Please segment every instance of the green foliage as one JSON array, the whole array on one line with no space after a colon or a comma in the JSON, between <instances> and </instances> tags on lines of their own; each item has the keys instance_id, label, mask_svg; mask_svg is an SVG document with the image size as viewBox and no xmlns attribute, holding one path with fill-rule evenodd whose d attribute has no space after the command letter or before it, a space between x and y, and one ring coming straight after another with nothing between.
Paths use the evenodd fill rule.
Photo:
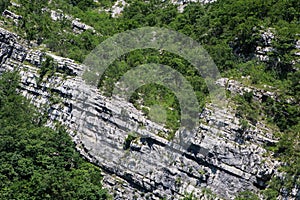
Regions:
<instances>
[{"instance_id":1,"label":"green foliage","mask_svg":"<svg viewBox=\"0 0 300 200\"><path fill-rule=\"evenodd\" d=\"M260 45L260 35L259 31L265 27L275 27L277 31L275 40L273 44L278 50L272 54L269 65L268 70L274 71L281 77L286 77L287 73L293 71L291 67L292 51L291 47L295 44L296 34L299 33L299 27L296 20L299 19L299 4L296 0L285 2L274 2L270 0L265 1L261 0L253 2L252 0L242 1L227 0L220 2L216 2L208 6L194 3L189 4L181 14L177 12L177 8L168 1L161 1L153 0L146 2L135 0L130 1L130 6L127 6L122 14L118 19L114 19L104 12L99 13L99 8L110 6L115 2L111 1L101 1L97 4L92 0L85 1L81 0L62 0L49 3L45 0L41 1L30 1L20 0L22 7L16 8L16 12L24 17L18 29L29 39L34 39L38 41L46 43L50 49L64 56L70 57L76 60L82 61L87 53L101 41L112 34L135 28L146 26L162 26L170 28L186 34L202 43L210 53L220 70L226 70L234 68L242 61L251 59L257 45ZM71 25L67 20L58 21L54 22L46 12L40 12L43 7L48 7L54 10L61 9L65 12L73 15L82 19L82 21L93 27L104 36L101 38L95 34L87 33L76 35L72 34ZM285 15L281 14L283 9L286 13ZM84 35L87 34L88 41Z\"/></svg>"},{"instance_id":2,"label":"green foliage","mask_svg":"<svg viewBox=\"0 0 300 200\"><path fill-rule=\"evenodd\" d=\"M250 191L244 191L240 193L235 197L235 200L251 200L249 199L254 200L260 200L260 198L255 194Z\"/></svg>"},{"instance_id":3,"label":"green foliage","mask_svg":"<svg viewBox=\"0 0 300 200\"><path fill-rule=\"evenodd\" d=\"M186 194L184 198L181 200L196 200L196 199L193 194L193 193L189 194Z\"/></svg>"},{"instance_id":4,"label":"green foliage","mask_svg":"<svg viewBox=\"0 0 300 200\"><path fill-rule=\"evenodd\" d=\"M189 81L193 88L200 105L203 106L206 101L206 95L208 92L204 80L201 76L198 76L198 72L185 60L178 56L171 53L165 52L161 53L152 49L145 50L137 50L123 56L112 64L105 72L103 78L99 81L99 86L106 94L111 95L115 86L114 83L118 81L126 72L143 63L160 63L164 65L170 66L179 72ZM151 112L148 108L154 105L158 105L166 111L166 122L163 115L158 118L163 118L158 123L164 124L166 128L171 129L167 139L172 139L176 131L180 125L180 106L178 100L173 91L161 85L152 83L154 84L150 84L144 85L137 89L131 96L130 100L138 109L142 109L146 115L150 118ZM189 102L189 96L186 97L186 102ZM197 112L196 108L193 112ZM167 73L164 77L167 78Z\"/></svg>"},{"instance_id":5,"label":"green foliage","mask_svg":"<svg viewBox=\"0 0 300 200\"><path fill-rule=\"evenodd\" d=\"M287 96L281 96L279 97L280 101L276 101L270 98L267 98L263 105L265 111L268 115L269 116L269 120L274 123L279 127L281 131L285 131L285 130L294 126L298 124L300 119L300 113L299 106L296 104L287 103L289 97ZM295 96L295 100L297 100L297 96Z\"/></svg>"},{"instance_id":6,"label":"green foliage","mask_svg":"<svg viewBox=\"0 0 300 200\"><path fill-rule=\"evenodd\" d=\"M262 192L263 194L265 199L268 200L276 200L279 194L280 193L276 190L268 188L269 189L267 189Z\"/></svg>"},{"instance_id":7,"label":"green foliage","mask_svg":"<svg viewBox=\"0 0 300 200\"><path fill-rule=\"evenodd\" d=\"M180 124L180 109L178 101L175 95L168 89L162 86L155 84L150 84L141 87L137 90L130 100L138 109L141 106L151 107L145 113L149 118L159 123L164 124L166 128L170 129L170 132L168 138L171 139L174 137L175 131L179 128ZM155 110L155 105L159 105L159 107L165 111L165 113L159 110Z\"/></svg>"},{"instance_id":8,"label":"green foliage","mask_svg":"<svg viewBox=\"0 0 300 200\"><path fill-rule=\"evenodd\" d=\"M243 95L243 97L245 100L246 101L249 103L251 103L253 98L253 92L252 91L250 92L245 92Z\"/></svg>"},{"instance_id":9,"label":"green foliage","mask_svg":"<svg viewBox=\"0 0 300 200\"><path fill-rule=\"evenodd\" d=\"M261 111L259 111L259 106L258 102L254 101L252 101L252 95L254 95L250 92L251 93L244 93L244 95L242 96L238 96L240 95L235 96L235 99L238 104L237 110L236 111L236 115L241 118L244 119L246 119L250 121L255 124L256 124L259 117L259 115Z\"/></svg>"},{"instance_id":10,"label":"green foliage","mask_svg":"<svg viewBox=\"0 0 300 200\"><path fill-rule=\"evenodd\" d=\"M42 62L39 73L40 74L39 79L41 80L43 79L45 75L51 76L55 73L56 69L56 68L53 58L49 56L46 56L46 57L45 61Z\"/></svg>"},{"instance_id":11,"label":"green foliage","mask_svg":"<svg viewBox=\"0 0 300 200\"><path fill-rule=\"evenodd\" d=\"M82 62L86 56L97 44L116 33L135 28L149 26L166 27L188 35L202 44L212 57L221 72L227 76L238 80L242 76L250 76L249 84L261 87L265 84L275 87L279 95L276 101L270 98L264 99L262 104L254 101L250 92L235 98L238 103L237 115L243 119L241 128L246 129L246 121L248 120L255 124L261 117L266 117L269 123L278 126L283 133L279 143L273 148L278 158L286 163L281 170L287 173L286 181L274 179L270 182L270 188L264 191L268 199L274 199L279 193L281 185L290 188L294 184L299 184L299 180L291 178L299 176L299 138L299 127L300 67L296 60L294 45L299 38L300 28L299 24L300 10L300 0L283 1L265 0L221 0L208 5L196 3L191 3L186 6L183 13L178 13L177 8L168 1L153 0L147 1L131 0L118 19L111 18L109 13L98 11L111 6L116 1L68 0L49 1L45 0L19 0L21 7L12 9L24 18L18 23L17 32L27 39L34 40L39 44L44 44L52 51L62 56L71 58ZM208 92L204 81L188 62L178 56L165 52L161 52L149 50L137 50L122 56L109 67L99 85L108 96L112 93L115 83L123 74L137 66L149 62L165 64L172 67L183 75L192 85L199 101L202 106L206 103ZM131 100L137 108L142 109L147 115L151 114L147 107L154 105L159 105L167 111L167 117L166 126L173 130L179 126L180 112L178 102L173 93L165 88L153 84L142 87L132 96ZM1 110L1 123L5 124L10 120L13 125L9 127L14 130L18 127L32 127L24 122L35 119L34 123L40 121L38 117L30 118L36 114L22 115L32 110L20 103L24 100L16 96L9 95L18 86L13 82L8 83L13 85L0 84ZM85 23L95 28L97 34L87 31L77 35L73 33L71 22L65 19L61 21L53 21L48 13L41 10L46 7L54 10L61 9L66 13L79 18ZM268 53L269 61L260 63L254 56L257 46L264 46L260 34L269 28L274 28L275 38L272 42L272 47L276 50ZM20 173L24 176L33 176L31 168L17 172L14 167L6 163L6 175L0 178L6 181L7 177L14 177L15 173ZM49 75L55 72L51 59L47 58L41 68L41 77ZM0 12L9 6L9 1L3 0L0 3ZM15 148L13 144L6 141L15 141L7 136L5 144L8 148ZM33 162L25 158L20 161L20 166ZM10 75L12 80L15 75ZM47 163L47 158L42 160ZM134 139L129 137L128 141ZM11 109L11 113L6 111Z\"/></svg>"},{"instance_id":12,"label":"green foliage","mask_svg":"<svg viewBox=\"0 0 300 200\"><path fill-rule=\"evenodd\" d=\"M123 149L126 150L130 148L130 146L131 142L137 138L137 134L133 132L129 132L131 133L128 133L127 137L126 137L124 142L123 145Z\"/></svg>"},{"instance_id":13,"label":"green foliage","mask_svg":"<svg viewBox=\"0 0 300 200\"><path fill-rule=\"evenodd\" d=\"M82 10L85 11L89 8L92 7L92 8L95 7L95 2L92 0L69 0L69 2L72 6L76 6Z\"/></svg>"},{"instance_id":14,"label":"green foliage","mask_svg":"<svg viewBox=\"0 0 300 200\"><path fill-rule=\"evenodd\" d=\"M85 161L81 158L79 153L75 151L75 147L66 131L61 126L55 131L42 125L42 118L29 103L29 102L16 92L19 77L17 73L6 73L1 75L0 80L0 138L0 199L105 199L109 198L108 194L102 187L101 181L102 177L99 168Z\"/></svg>"},{"instance_id":15,"label":"green foliage","mask_svg":"<svg viewBox=\"0 0 300 200\"><path fill-rule=\"evenodd\" d=\"M291 190L292 188L295 184L299 186L300 182L300 145L299 143L300 139L300 125L299 123L296 125L289 129L283 134L281 139L277 145L277 149L275 152L282 162L287 163L281 167L281 170L287 173L287 175L282 183L287 189Z\"/></svg>"},{"instance_id":16,"label":"green foliage","mask_svg":"<svg viewBox=\"0 0 300 200\"><path fill-rule=\"evenodd\" d=\"M243 119L241 121L241 128L244 132L249 126L248 121Z\"/></svg>"},{"instance_id":17,"label":"green foliage","mask_svg":"<svg viewBox=\"0 0 300 200\"><path fill-rule=\"evenodd\" d=\"M217 197L216 194L213 193L210 188L204 188L203 190L202 188L202 193L205 195L206 199L211 200L217 199L215 198Z\"/></svg>"},{"instance_id":18,"label":"green foliage","mask_svg":"<svg viewBox=\"0 0 300 200\"><path fill-rule=\"evenodd\" d=\"M10 0L2 0L0 3L0 13L2 13L6 8L7 10L8 6L10 6L11 2L10 4Z\"/></svg>"}]
</instances>

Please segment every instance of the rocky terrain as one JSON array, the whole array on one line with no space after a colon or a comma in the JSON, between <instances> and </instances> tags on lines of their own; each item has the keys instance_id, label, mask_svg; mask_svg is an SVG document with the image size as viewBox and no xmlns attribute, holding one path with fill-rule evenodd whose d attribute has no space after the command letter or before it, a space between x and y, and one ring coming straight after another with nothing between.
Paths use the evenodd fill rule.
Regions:
<instances>
[{"instance_id":1,"label":"rocky terrain","mask_svg":"<svg viewBox=\"0 0 300 200\"><path fill-rule=\"evenodd\" d=\"M199 199L231 199L239 192L245 190L257 191L266 187L266 183L276 171L278 163L267 156L267 151L263 148L264 144L277 142L270 129L260 122L254 126L250 121L246 130L241 127L241 119L237 118L232 103L228 100L228 107L224 109L212 104L207 104L200 114L200 123L199 128L192 138L188 148L183 148L179 145L173 145L167 140L158 136L160 132L168 131L160 125L150 121L131 104L121 99L114 99L103 96L98 90L87 85L78 75L84 68L70 59L59 57L51 53L33 49L15 34L0 28L0 72L15 70L19 70L22 78L20 88L20 92L42 110L46 110L49 117L49 126L55 127L55 123L60 123L66 126L77 148L85 158L102 168L104 175L104 185L108 188L115 199L160 199L164 197L168 199L179 199L187 193L192 193ZM276 94L263 90L245 87L239 82L223 78L218 80L218 84L235 93L241 94L252 89L255 99L259 101L266 96L276 99ZM45 76L40 80L39 71L46 56L50 56L61 70L68 73L55 72L53 76ZM128 135L133 132L140 135L129 141L128 147L124 148ZM177 138L182 133L177 132Z\"/></svg>"}]
</instances>

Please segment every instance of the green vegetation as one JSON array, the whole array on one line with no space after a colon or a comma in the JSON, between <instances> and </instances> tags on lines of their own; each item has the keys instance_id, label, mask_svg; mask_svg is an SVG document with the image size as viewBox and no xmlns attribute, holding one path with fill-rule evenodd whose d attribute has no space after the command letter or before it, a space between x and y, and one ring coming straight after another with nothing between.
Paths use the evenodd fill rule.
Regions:
<instances>
[{"instance_id":1,"label":"green vegetation","mask_svg":"<svg viewBox=\"0 0 300 200\"><path fill-rule=\"evenodd\" d=\"M236 101L238 105L236 113L236 115L242 119L247 119L253 123L254 124L256 124L259 117L260 114L261 116L261 112L259 109L259 103L255 101L252 101L253 97L252 91L248 93L244 93L243 96L238 96L240 95L235 96L235 101ZM246 121L244 120L242 120L242 125L246 125Z\"/></svg>"},{"instance_id":2,"label":"green vegetation","mask_svg":"<svg viewBox=\"0 0 300 200\"><path fill-rule=\"evenodd\" d=\"M212 200L216 199L217 195L212 192L211 189L207 188L204 188L202 191L202 192L206 197L208 200Z\"/></svg>"},{"instance_id":3,"label":"green vegetation","mask_svg":"<svg viewBox=\"0 0 300 200\"><path fill-rule=\"evenodd\" d=\"M18 94L16 91L19 81L19 76L15 73L4 73L0 78L0 158L0 199L101 199L108 199L109 197L106 191L102 187L101 182L102 178L100 169L84 160L75 149L75 147L68 134L62 127L58 127L56 131L44 126L44 118L30 105L28 101Z\"/></svg>"},{"instance_id":4,"label":"green vegetation","mask_svg":"<svg viewBox=\"0 0 300 200\"><path fill-rule=\"evenodd\" d=\"M2 0L0 3L0 13L1 13L6 9L7 9L10 4L10 1L8 0Z\"/></svg>"},{"instance_id":5,"label":"green vegetation","mask_svg":"<svg viewBox=\"0 0 300 200\"><path fill-rule=\"evenodd\" d=\"M179 129L180 123L180 111L179 104L176 97L172 92L172 91L160 85L153 84L149 84L141 87L137 90L130 100L137 108L144 106L143 110L146 115L152 120L158 123L165 124L166 128L170 129L168 137L170 139L174 138L175 130ZM148 106L150 109L149 111Z\"/></svg>"},{"instance_id":6,"label":"green vegetation","mask_svg":"<svg viewBox=\"0 0 300 200\"><path fill-rule=\"evenodd\" d=\"M196 199L192 193L190 194L186 194L184 198L181 200L196 200Z\"/></svg>"},{"instance_id":7,"label":"green vegetation","mask_svg":"<svg viewBox=\"0 0 300 200\"><path fill-rule=\"evenodd\" d=\"M236 200L260 200L260 198L255 194L250 191L246 191L239 193L235 199Z\"/></svg>"},{"instance_id":8,"label":"green vegetation","mask_svg":"<svg viewBox=\"0 0 300 200\"><path fill-rule=\"evenodd\" d=\"M16 13L24 17L17 28L18 32L28 39L43 43L51 50L62 56L69 57L78 61L83 61L85 56L99 43L114 34L130 29L146 26L155 26L171 28L188 35L202 44L208 51L221 71L227 76L232 76L238 80L242 75L251 77L251 84L258 85L266 84L275 86L280 89L291 88L290 80L295 79L292 61L294 51L292 47L298 37L299 29L298 21L299 13L299 1L293 0L285 3L269 0L265 1L259 0L255 1L249 0L243 2L230 0L218 1L210 5L204 5L192 3L188 5L183 13L178 13L176 6L171 5L168 1L154 1L146 2L135 0L130 1L130 6L126 7L122 15L116 19L111 18L109 13L98 10L103 6L107 7L112 5L112 2L104 1L99 4L92 1L58 1L48 4L48 1L32 1L18 0L23 6L19 8L14 8ZM99 85L107 94L111 94L115 82L127 71L136 66L144 63L155 62L171 66L183 74L192 84L202 107L205 103L208 92L203 80L186 61L176 55L166 52L162 54L154 50L137 50L123 56L109 67ZM175 110L168 109L166 126L174 132L179 125L178 121L180 112L176 103L176 97L169 91L163 90L155 84L138 89L145 95L134 95L133 102L144 102L143 106L148 107L156 103ZM263 45L260 38L261 30L265 31L268 27L275 28L276 41L272 44L278 51L269 53L270 60L265 63L258 63L253 56L256 46ZM71 22L67 20L53 21L49 13L40 11L44 6L54 10L61 9L66 13L80 18L85 23L94 27L98 35L89 30L77 35L72 32ZM255 113L257 110L248 106L243 116L254 122L257 117ZM162 104L162 98L153 99L154 95L167 97ZM282 9L290 11L282 15Z\"/></svg>"},{"instance_id":9,"label":"green vegetation","mask_svg":"<svg viewBox=\"0 0 300 200\"><path fill-rule=\"evenodd\" d=\"M240 123L241 124L241 128L244 132L249 126L248 121L247 121L243 119L242 119Z\"/></svg>"},{"instance_id":10,"label":"green vegetation","mask_svg":"<svg viewBox=\"0 0 300 200\"><path fill-rule=\"evenodd\" d=\"M286 173L284 177L285 178L273 177L269 184L271 186L263 192L264 195L267 200L271 200L276 199L282 188L284 188L286 192L290 193L293 188L300 185L300 143L299 145L300 139L300 124L297 125L292 127L288 129L282 133L281 139L278 144L274 147L268 147L274 151L276 156L281 162L285 163L279 170Z\"/></svg>"},{"instance_id":11,"label":"green vegetation","mask_svg":"<svg viewBox=\"0 0 300 200\"><path fill-rule=\"evenodd\" d=\"M34 40L39 44L45 44L48 49L60 55L82 62L87 54L98 44L114 34L127 30L145 26L166 27L184 33L202 44L212 57L223 76L239 80L245 84L261 88L265 85L273 86L271 90L276 91L277 96L275 100L269 97L264 99L262 103L253 100L253 94L247 92L242 96L232 97L237 104L237 115L242 119L241 123L243 130L248 127L247 120L254 124L259 120L266 120L270 125L279 127L280 142L274 146L267 147L274 152L277 159L285 163L281 170L286 173L286 178L282 180L276 177L271 180L268 188L263 191L266 199L274 199L280 192L280 188L285 188L289 193L296 184L299 188L300 166L299 156L300 114L299 106L300 96L300 66L295 55L295 42L300 39L300 28L299 24L300 14L300 0L283 1L267 0L221 0L208 5L202 5L198 3L191 3L186 6L183 13L178 13L176 6L172 5L167 1L153 0L149 1L131 0L126 2L130 4L117 19L111 18L109 13L104 12L102 7L110 7L114 2L106 0L96 4L93 0L61 0L57 1L39 0L19 0L21 7L11 7L12 10L23 17L15 29L23 38ZM98 85L107 95L111 95L116 81L127 71L141 64L152 62L171 66L185 76L191 83L202 106L208 101L208 92L204 81L188 62L179 56L166 52L160 52L150 49L134 51L122 56L111 65ZM151 118L148 107L158 105L166 110L167 119L164 125L174 131L179 127L180 113L178 102L174 94L162 86L152 84L141 87L132 96L131 100L137 108L141 109ZM66 13L78 18L95 29L96 33L89 30L79 34L73 34L71 22L66 19L55 21L51 19L49 13L41 10L46 7L55 10L60 9ZM261 38L261 33L270 29L274 32L275 39L271 42L275 51L268 52L269 60L265 62L259 61L254 55L257 46L265 46ZM41 75L51 75L51 60L47 59L41 68ZM27 119L27 115L21 116L10 119L21 124ZM9 5L7 0L0 2L0 11L5 9ZM9 93L2 89L1 98L5 99ZM128 149L128 142L134 138L128 138L124 146ZM249 80L242 79L241 76L249 76ZM21 100L14 99L18 106ZM243 194L240 199L244 198L249 194ZM0 121L5 122L5 117Z\"/></svg>"},{"instance_id":12,"label":"green vegetation","mask_svg":"<svg viewBox=\"0 0 300 200\"><path fill-rule=\"evenodd\" d=\"M53 76L56 70L56 66L55 66L53 58L49 57L51 56L46 56L46 58L44 62L42 62L39 73L39 79L41 82L46 75L51 77L52 76Z\"/></svg>"},{"instance_id":13,"label":"green vegetation","mask_svg":"<svg viewBox=\"0 0 300 200\"><path fill-rule=\"evenodd\" d=\"M126 150L130 148L130 146L131 142L135 140L136 138L137 140L137 136L138 137L136 133L132 132L128 133L127 137L126 137L124 142L123 145L123 149Z\"/></svg>"}]
</instances>

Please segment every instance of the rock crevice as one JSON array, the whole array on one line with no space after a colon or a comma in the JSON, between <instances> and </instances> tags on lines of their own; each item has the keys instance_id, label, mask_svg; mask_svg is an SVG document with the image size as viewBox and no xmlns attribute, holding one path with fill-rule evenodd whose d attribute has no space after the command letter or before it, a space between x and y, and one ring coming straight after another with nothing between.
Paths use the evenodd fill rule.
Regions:
<instances>
[{"instance_id":1,"label":"rock crevice","mask_svg":"<svg viewBox=\"0 0 300 200\"><path fill-rule=\"evenodd\" d=\"M1 65L0 72L18 69L21 75L20 92L40 108L47 109L49 117L49 125L53 126L56 121L66 126L69 132L77 146L78 151L90 161L101 167L104 171L104 184L112 193L115 199L159 199L163 197L170 199L179 199L187 192L192 193L200 199L204 197L203 188L208 188L214 193L222 198L227 199L233 198L239 192L245 190L257 191L265 187L268 180L275 171L278 163L263 155L267 152L262 146L266 142L277 142L272 136L271 131L262 125L256 127L251 133L251 140L247 140L242 145L235 140L240 130L240 120L235 115L234 111L229 108L225 110L211 104L206 105L200 116L201 123L191 140L190 146L186 149L179 145L171 146L171 142L158 136L158 131L165 131L162 126L147 119L142 112L138 110L131 104L121 99L104 97L97 89L86 84L78 75L83 67L69 59L63 58L47 53L59 66L63 66L70 71L73 75L64 75L58 72L50 77L45 77L38 85L40 63L45 59L45 53L38 51L30 50L26 45L22 44L16 35L0 28L0 61ZM123 145L130 132L138 133L138 137L131 141L131 148L124 150Z\"/></svg>"}]
</instances>

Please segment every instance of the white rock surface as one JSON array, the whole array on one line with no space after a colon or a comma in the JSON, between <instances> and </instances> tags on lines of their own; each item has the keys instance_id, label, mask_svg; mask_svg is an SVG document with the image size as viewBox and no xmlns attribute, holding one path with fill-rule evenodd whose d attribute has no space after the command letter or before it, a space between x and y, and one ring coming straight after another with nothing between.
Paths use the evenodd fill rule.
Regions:
<instances>
[{"instance_id":1,"label":"white rock surface","mask_svg":"<svg viewBox=\"0 0 300 200\"><path fill-rule=\"evenodd\" d=\"M77 146L78 151L90 161L101 167L104 173L104 186L108 188L116 199L159 199L163 197L170 199L180 199L185 192L192 192L199 200L208 198L203 192L203 188L209 188L212 192L225 199L231 199L239 192L243 190L257 191L261 188L266 187L266 183L275 172L278 163L265 156L266 151L262 146L266 143L276 142L272 136L271 131L262 124L244 134L241 134L240 120L235 115L234 111L229 108L225 110L219 108L214 105L207 105L200 114L201 123L198 130L195 134L188 149L183 148L179 145L171 147L169 141L157 136L160 126L146 119L142 113L129 103L120 99L113 99L105 97L95 89L85 84L83 80L76 76L83 67L68 59L59 57L49 53L61 68L68 69L69 73L64 75L57 73L53 76L45 79L38 86L37 81L39 68L44 57L43 53L29 49L20 43L16 35L0 28L0 73L18 68L22 77L20 88L21 93L41 109L46 109L49 116L49 125L53 126L53 121L58 121L67 127L69 132ZM132 130L141 136L132 141L128 150L122 148L127 135ZM228 80L223 79L219 83L224 85ZM244 89L234 89L240 92Z\"/></svg>"}]
</instances>

